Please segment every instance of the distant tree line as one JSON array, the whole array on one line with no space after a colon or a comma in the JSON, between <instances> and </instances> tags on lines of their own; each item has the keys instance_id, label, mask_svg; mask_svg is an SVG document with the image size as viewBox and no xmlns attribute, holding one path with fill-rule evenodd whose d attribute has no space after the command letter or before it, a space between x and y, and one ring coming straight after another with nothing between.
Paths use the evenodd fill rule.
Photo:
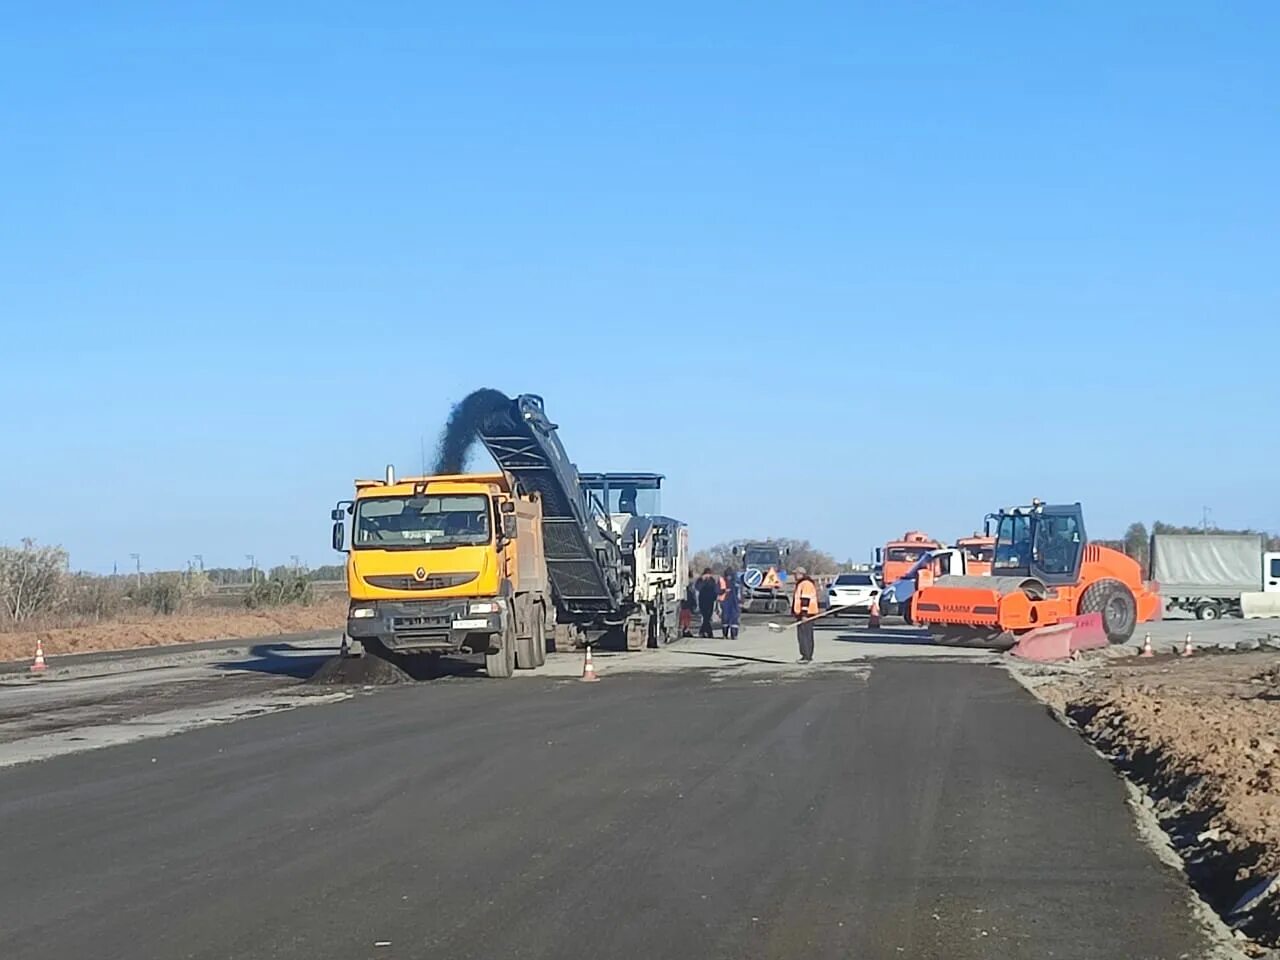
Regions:
<instances>
[{"instance_id":1,"label":"distant tree line","mask_svg":"<svg viewBox=\"0 0 1280 960\"><path fill-rule=\"evenodd\" d=\"M340 581L344 578L344 566L339 564L329 564L311 568L305 566L295 567L291 564L281 564L270 568L265 574L267 578L295 574L311 582ZM249 584L253 578L261 579L265 576L261 568L238 567L216 567L204 571L210 582L218 586L232 586Z\"/></svg>"},{"instance_id":2,"label":"distant tree line","mask_svg":"<svg viewBox=\"0 0 1280 960\"><path fill-rule=\"evenodd\" d=\"M1129 525L1121 541L1094 541L1104 545L1111 546L1122 551L1139 562L1145 568L1149 566L1151 535L1169 534L1173 535L1218 534L1263 535L1266 551L1280 551L1280 537L1261 531L1250 529L1223 529L1212 526L1194 525L1179 525L1156 521L1149 532L1145 524L1141 522L1136 522Z\"/></svg>"}]
</instances>

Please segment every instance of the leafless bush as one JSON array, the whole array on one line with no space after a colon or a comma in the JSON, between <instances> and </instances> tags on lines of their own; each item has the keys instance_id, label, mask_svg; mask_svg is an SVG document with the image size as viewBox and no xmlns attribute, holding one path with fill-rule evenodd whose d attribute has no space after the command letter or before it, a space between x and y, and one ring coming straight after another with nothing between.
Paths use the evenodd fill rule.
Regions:
<instances>
[{"instance_id":1,"label":"leafless bush","mask_svg":"<svg viewBox=\"0 0 1280 960\"><path fill-rule=\"evenodd\" d=\"M269 578L257 581L246 594L244 602L247 608L254 609L269 606L281 606L291 604L310 604L313 598L313 587L304 572L297 572L279 567Z\"/></svg>"},{"instance_id":2,"label":"leafless bush","mask_svg":"<svg viewBox=\"0 0 1280 960\"><path fill-rule=\"evenodd\" d=\"M169 615L187 610L196 599L206 596L210 591L210 582L205 574L197 572L177 573L177 572L151 574L130 590L130 597L139 606L149 607L155 614Z\"/></svg>"},{"instance_id":3,"label":"leafless bush","mask_svg":"<svg viewBox=\"0 0 1280 960\"><path fill-rule=\"evenodd\" d=\"M60 607L66 599L69 577L67 571L68 553L60 547L37 545L33 539L23 539L21 548L0 547L0 599L6 619L12 624L20 624L36 616L48 613Z\"/></svg>"},{"instance_id":4,"label":"leafless bush","mask_svg":"<svg viewBox=\"0 0 1280 960\"><path fill-rule=\"evenodd\" d=\"M116 617L130 607L129 588L123 578L82 574L72 576L64 611L74 617L96 622Z\"/></svg>"}]
</instances>

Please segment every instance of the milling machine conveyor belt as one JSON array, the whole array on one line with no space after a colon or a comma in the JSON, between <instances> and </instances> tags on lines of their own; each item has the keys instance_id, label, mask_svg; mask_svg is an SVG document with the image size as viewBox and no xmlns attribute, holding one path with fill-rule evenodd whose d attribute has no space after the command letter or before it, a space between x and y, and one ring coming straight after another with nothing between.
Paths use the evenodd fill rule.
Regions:
<instances>
[{"instance_id":1,"label":"milling machine conveyor belt","mask_svg":"<svg viewBox=\"0 0 1280 960\"><path fill-rule=\"evenodd\" d=\"M513 476L521 493L540 495L543 514L544 547L548 572L559 603L573 613L611 613L620 607L616 573L617 545L600 530L591 504L578 479L577 469L567 456L557 434L556 427L545 415L541 397L524 393L504 407L484 415L476 432L501 469Z\"/></svg>"}]
</instances>

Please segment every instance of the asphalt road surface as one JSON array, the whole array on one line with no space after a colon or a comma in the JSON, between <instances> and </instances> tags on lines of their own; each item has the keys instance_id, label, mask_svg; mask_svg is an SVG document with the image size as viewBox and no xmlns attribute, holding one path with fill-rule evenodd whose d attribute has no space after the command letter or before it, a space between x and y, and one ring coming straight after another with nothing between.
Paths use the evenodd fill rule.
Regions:
<instances>
[{"instance_id":1,"label":"asphalt road surface","mask_svg":"<svg viewBox=\"0 0 1280 960\"><path fill-rule=\"evenodd\" d=\"M365 692L340 702L0 769L0 954L8 960L85 957L160 958L705 958L1172 958L1212 953L1181 879L1140 842L1110 767L1054 721L1001 669L980 663L880 660L844 669L741 674L703 669L618 675L594 685L551 679L499 682L463 677Z\"/></svg>"}]
</instances>

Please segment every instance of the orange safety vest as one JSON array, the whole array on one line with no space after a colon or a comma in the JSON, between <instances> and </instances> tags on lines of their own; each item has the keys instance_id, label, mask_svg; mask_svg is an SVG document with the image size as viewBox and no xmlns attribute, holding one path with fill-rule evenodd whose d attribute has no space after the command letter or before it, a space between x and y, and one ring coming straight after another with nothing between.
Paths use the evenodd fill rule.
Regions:
<instances>
[{"instance_id":1,"label":"orange safety vest","mask_svg":"<svg viewBox=\"0 0 1280 960\"><path fill-rule=\"evenodd\" d=\"M817 586L812 580L805 578L797 582L793 595L792 612L798 619L819 614L819 602Z\"/></svg>"}]
</instances>

